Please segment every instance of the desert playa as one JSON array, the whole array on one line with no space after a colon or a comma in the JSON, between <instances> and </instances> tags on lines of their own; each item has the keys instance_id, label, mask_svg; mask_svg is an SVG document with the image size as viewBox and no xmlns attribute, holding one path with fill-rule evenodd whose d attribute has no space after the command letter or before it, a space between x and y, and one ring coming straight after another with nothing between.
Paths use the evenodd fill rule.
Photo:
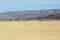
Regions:
<instances>
[{"instance_id":1,"label":"desert playa","mask_svg":"<svg viewBox=\"0 0 60 40\"><path fill-rule=\"evenodd\" d=\"M6 21L4 22L0 21L0 40L60 40L60 21L19 21L15 22L15 21L10 22Z\"/></svg>"}]
</instances>

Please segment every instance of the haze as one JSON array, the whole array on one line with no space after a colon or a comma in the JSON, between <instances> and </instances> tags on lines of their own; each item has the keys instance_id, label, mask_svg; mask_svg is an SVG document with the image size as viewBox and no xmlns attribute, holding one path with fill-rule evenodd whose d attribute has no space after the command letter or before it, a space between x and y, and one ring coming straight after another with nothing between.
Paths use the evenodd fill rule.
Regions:
<instances>
[{"instance_id":1,"label":"haze","mask_svg":"<svg viewBox=\"0 0 60 40\"><path fill-rule=\"evenodd\" d=\"M15 11L19 11L23 10L21 11L26 10L41 10L44 9L42 10L47 9L59 9L60 7L60 0L0 0L0 12Z\"/></svg>"}]
</instances>

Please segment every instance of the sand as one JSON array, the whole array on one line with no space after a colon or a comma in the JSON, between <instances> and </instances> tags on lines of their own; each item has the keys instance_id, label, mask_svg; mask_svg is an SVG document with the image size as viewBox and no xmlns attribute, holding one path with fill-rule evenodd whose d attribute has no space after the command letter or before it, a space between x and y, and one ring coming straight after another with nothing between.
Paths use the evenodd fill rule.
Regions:
<instances>
[{"instance_id":1,"label":"sand","mask_svg":"<svg viewBox=\"0 0 60 40\"><path fill-rule=\"evenodd\" d=\"M6 21L4 22L0 21L0 40L60 40L60 21L20 21L14 22L16 21L10 22Z\"/></svg>"}]
</instances>

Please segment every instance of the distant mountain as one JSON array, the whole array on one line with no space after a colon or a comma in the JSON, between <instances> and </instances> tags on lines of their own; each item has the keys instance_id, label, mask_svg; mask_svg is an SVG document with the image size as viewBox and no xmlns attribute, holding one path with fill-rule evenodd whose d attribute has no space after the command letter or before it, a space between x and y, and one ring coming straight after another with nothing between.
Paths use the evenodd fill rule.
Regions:
<instances>
[{"instance_id":1,"label":"distant mountain","mask_svg":"<svg viewBox=\"0 0 60 40\"><path fill-rule=\"evenodd\" d=\"M0 13L0 21L14 21L27 20L60 20L60 9L50 9L48 10L36 10L24 11L20 11L8 12Z\"/></svg>"}]
</instances>

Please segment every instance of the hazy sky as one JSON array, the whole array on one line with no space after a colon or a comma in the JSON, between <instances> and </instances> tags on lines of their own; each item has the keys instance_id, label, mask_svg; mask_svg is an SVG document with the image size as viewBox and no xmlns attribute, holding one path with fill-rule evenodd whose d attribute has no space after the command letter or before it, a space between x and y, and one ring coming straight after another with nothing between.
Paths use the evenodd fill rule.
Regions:
<instances>
[{"instance_id":1,"label":"hazy sky","mask_svg":"<svg viewBox=\"0 0 60 40\"><path fill-rule=\"evenodd\" d=\"M49 9L54 9L58 8L56 9L60 8L60 0L0 0L0 12L12 11L16 11L27 10L36 10Z\"/></svg>"}]
</instances>

